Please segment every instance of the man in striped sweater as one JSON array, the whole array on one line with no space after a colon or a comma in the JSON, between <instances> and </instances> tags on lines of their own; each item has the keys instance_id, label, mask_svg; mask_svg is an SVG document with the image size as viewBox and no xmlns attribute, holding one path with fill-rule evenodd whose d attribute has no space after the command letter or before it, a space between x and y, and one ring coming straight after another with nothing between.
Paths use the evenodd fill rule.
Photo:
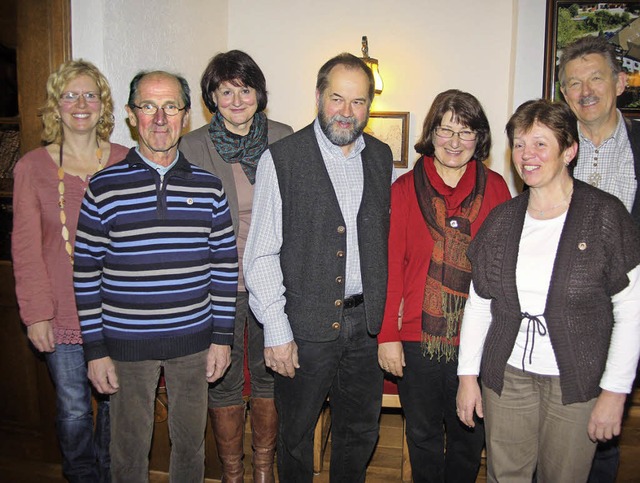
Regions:
<instances>
[{"instance_id":1,"label":"man in striped sweater","mask_svg":"<svg viewBox=\"0 0 640 483\"><path fill-rule=\"evenodd\" d=\"M91 180L81 209L75 247L74 285L90 379L100 393L111 394L111 438L112 482L148 481L148 457L153 429L155 391L160 371L163 367L169 400L169 428L172 445L170 468L171 481L202 482L204 477L204 437L207 413L207 384L221 377L229 366L233 329L237 283L237 256L235 238L227 201L219 178L189 163L177 149L180 133L187 124L190 106L189 86L182 77L158 71L138 74L131 83L127 109L129 122L138 132L139 146L132 149L124 160L102 171Z\"/></svg>"}]
</instances>

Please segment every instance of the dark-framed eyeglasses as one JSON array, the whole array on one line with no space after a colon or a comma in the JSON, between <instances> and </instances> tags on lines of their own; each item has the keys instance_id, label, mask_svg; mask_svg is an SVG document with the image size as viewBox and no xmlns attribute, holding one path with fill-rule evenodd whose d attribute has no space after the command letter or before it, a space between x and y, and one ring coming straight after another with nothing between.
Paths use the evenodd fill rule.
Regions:
<instances>
[{"instance_id":1,"label":"dark-framed eyeglasses","mask_svg":"<svg viewBox=\"0 0 640 483\"><path fill-rule=\"evenodd\" d=\"M447 139L451 138L456 134L460 140L465 141L472 141L476 140L477 136L477 132L470 130L464 130L456 132L448 128L438 126L434 130L435 134L439 137Z\"/></svg>"},{"instance_id":2,"label":"dark-framed eyeglasses","mask_svg":"<svg viewBox=\"0 0 640 483\"><path fill-rule=\"evenodd\" d=\"M175 116L181 111L185 110L187 107L180 108L174 104L169 104L162 106L158 106L152 103L145 103L141 105L132 105L132 107L139 109L146 115L153 116L160 109L168 116Z\"/></svg>"}]
</instances>

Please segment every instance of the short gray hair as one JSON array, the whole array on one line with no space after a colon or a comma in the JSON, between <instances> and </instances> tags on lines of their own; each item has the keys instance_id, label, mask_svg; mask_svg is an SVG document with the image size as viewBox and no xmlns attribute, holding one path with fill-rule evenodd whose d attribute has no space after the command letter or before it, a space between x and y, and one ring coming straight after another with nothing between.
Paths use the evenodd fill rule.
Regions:
<instances>
[{"instance_id":1,"label":"short gray hair","mask_svg":"<svg viewBox=\"0 0 640 483\"><path fill-rule=\"evenodd\" d=\"M565 77L566 65L571 61L585 56L591 54L600 54L606 59L612 71L612 75L617 76L622 70L621 64L616 56L615 46L607 41L604 37L585 36L568 45L563 51L558 68L558 76L561 86L564 87L565 83Z\"/></svg>"}]
</instances>

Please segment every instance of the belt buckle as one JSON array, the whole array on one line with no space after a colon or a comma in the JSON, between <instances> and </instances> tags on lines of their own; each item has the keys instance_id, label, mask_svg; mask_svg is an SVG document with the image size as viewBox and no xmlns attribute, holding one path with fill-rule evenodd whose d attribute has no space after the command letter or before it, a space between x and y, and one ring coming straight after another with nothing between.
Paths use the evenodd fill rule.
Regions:
<instances>
[{"instance_id":1,"label":"belt buckle","mask_svg":"<svg viewBox=\"0 0 640 483\"><path fill-rule=\"evenodd\" d=\"M356 307L361 304L364 300L363 295L361 294L358 294L348 297L343 300L343 308L348 309Z\"/></svg>"}]
</instances>

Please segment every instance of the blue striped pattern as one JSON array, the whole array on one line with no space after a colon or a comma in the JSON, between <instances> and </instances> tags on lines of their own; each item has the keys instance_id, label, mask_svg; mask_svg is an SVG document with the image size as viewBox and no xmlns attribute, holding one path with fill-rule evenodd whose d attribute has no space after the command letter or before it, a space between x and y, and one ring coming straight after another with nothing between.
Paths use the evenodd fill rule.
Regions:
<instances>
[{"instance_id":1,"label":"blue striped pattern","mask_svg":"<svg viewBox=\"0 0 640 483\"><path fill-rule=\"evenodd\" d=\"M235 238L228 205L219 178L188 163L181 154L179 161L162 179L132 150L124 161L102 171L92 179L81 208L75 247L74 285L86 357L90 360L109 355L116 360L140 360L179 357L206 349L210 343L232 344L238 269Z\"/></svg>"}]
</instances>

